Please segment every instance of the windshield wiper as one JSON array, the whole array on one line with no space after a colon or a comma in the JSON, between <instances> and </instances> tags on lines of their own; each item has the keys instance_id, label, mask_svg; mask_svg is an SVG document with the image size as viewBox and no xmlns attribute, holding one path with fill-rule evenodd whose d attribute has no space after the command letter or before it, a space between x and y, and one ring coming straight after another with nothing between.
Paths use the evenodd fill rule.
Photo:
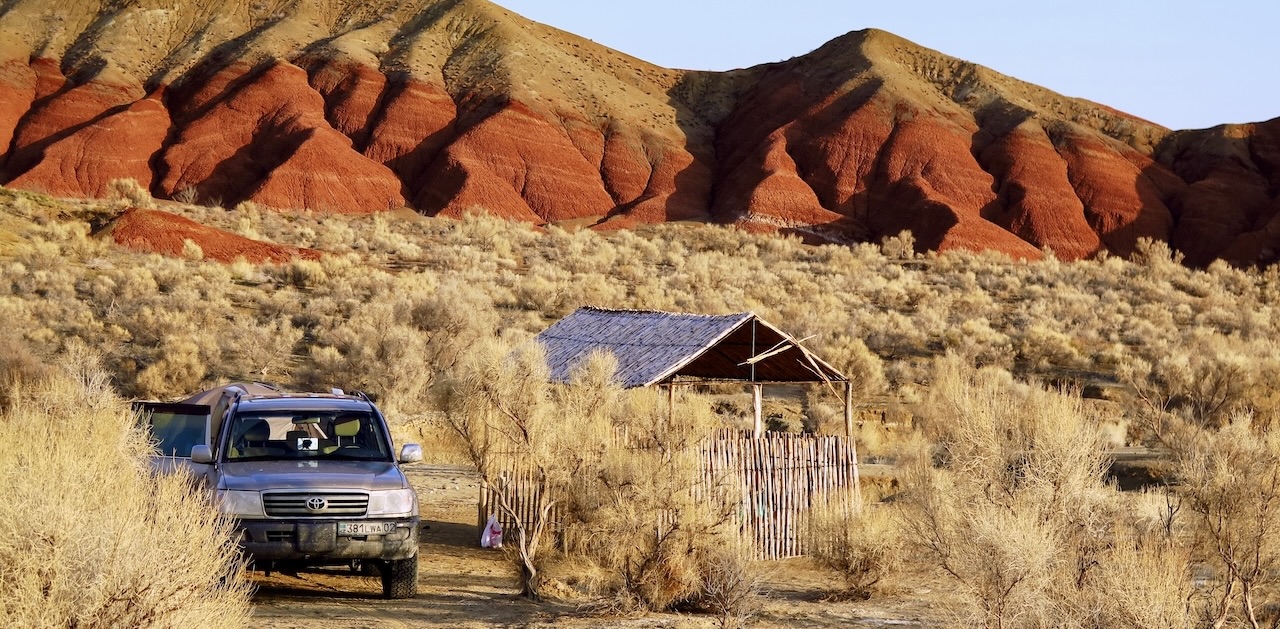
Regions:
<instances>
[{"instance_id":1,"label":"windshield wiper","mask_svg":"<svg viewBox=\"0 0 1280 629\"><path fill-rule=\"evenodd\" d=\"M368 455L357 455L349 453L345 453L340 451L336 451L325 455L325 458L331 460L371 461L386 462L387 458L380 453Z\"/></svg>"}]
</instances>

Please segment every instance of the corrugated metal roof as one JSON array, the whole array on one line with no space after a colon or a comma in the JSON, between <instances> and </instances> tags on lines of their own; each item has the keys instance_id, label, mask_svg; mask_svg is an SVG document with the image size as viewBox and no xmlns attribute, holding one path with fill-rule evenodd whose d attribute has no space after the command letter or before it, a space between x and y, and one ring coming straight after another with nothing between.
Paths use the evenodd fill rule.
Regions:
<instances>
[{"instance_id":1,"label":"corrugated metal roof","mask_svg":"<svg viewBox=\"0 0 1280 629\"><path fill-rule=\"evenodd\" d=\"M587 307L578 309L539 334L537 339L544 347L552 381L566 382L577 365L594 351L611 352L618 360L617 379L627 388L648 386L677 377L768 382L789 382L844 381L846 377L802 347L796 340L749 312L724 315L706 315L652 311L610 310Z\"/></svg>"}]
</instances>

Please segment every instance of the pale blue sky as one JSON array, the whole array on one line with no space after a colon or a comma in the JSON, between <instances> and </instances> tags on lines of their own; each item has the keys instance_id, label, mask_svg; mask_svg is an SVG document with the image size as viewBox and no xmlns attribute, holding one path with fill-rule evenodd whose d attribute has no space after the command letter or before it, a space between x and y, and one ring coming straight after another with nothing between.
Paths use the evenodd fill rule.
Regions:
<instances>
[{"instance_id":1,"label":"pale blue sky","mask_svg":"<svg viewBox=\"0 0 1280 629\"><path fill-rule=\"evenodd\" d=\"M1074 97L1086 98L1175 129L1200 128L1231 122L1259 122L1280 116L1280 2L1273 0L1023 0L932 0L867 2L863 0L648 0L644 2L596 0L495 0L498 4L529 18L571 32L661 66L720 71L799 56L846 32L872 27L886 30L923 45Z\"/></svg>"}]
</instances>

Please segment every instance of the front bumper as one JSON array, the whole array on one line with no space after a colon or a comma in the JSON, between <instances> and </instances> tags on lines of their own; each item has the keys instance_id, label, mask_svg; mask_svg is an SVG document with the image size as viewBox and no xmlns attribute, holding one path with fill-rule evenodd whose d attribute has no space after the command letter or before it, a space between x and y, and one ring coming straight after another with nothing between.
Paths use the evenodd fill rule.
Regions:
<instances>
[{"instance_id":1,"label":"front bumper","mask_svg":"<svg viewBox=\"0 0 1280 629\"><path fill-rule=\"evenodd\" d=\"M341 563L347 560L362 559L398 560L413 557L417 554L419 535L419 517L400 519L381 519L369 521L394 521L397 527L390 534L350 537L337 535L337 520L240 520L237 525L242 550L255 560L284 561L320 564L329 563Z\"/></svg>"}]
</instances>

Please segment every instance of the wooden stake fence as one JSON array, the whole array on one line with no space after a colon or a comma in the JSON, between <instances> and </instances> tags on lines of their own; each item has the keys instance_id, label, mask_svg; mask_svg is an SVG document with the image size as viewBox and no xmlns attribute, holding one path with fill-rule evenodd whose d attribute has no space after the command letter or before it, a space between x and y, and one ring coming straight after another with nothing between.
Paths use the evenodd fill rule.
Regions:
<instances>
[{"instance_id":1,"label":"wooden stake fence","mask_svg":"<svg viewBox=\"0 0 1280 629\"><path fill-rule=\"evenodd\" d=\"M740 497L735 523L741 536L755 546L758 559L774 559L804 555L807 551L810 510L814 508L834 508L851 515L858 510L856 450L846 437L767 432L760 438L751 438L748 430L745 434L722 432L704 446L702 477L693 490L702 495L708 488L728 486L731 496ZM521 516L529 519L536 507L538 484L531 473L513 468L500 491L506 494ZM481 486L478 521L481 528L491 514L497 514L505 532L514 532L514 522L497 508L498 495Z\"/></svg>"}]
</instances>

